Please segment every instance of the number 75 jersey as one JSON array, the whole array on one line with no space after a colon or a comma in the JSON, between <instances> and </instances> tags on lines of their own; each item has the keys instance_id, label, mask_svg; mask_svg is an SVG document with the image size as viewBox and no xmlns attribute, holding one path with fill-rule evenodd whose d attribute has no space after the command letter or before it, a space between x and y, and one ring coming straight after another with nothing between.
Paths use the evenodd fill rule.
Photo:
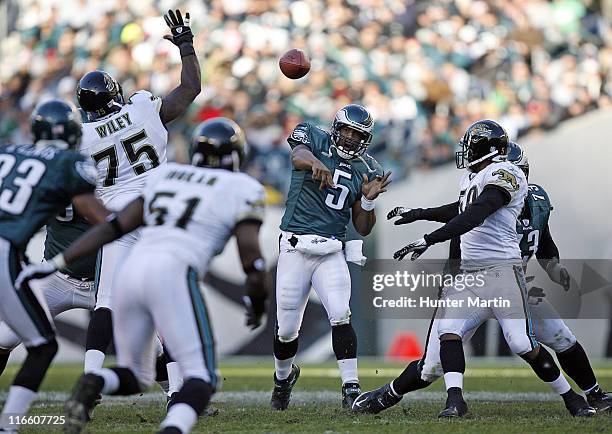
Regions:
<instances>
[{"instance_id":1,"label":"number 75 jersey","mask_svg":"<svg viewBox=\"0 0 612 434\"><path fill-rule=\"evenodd\" d=\"M149 173L167 161L166 153L168 134L160 119L161 99L146 91L141 90L132 95L120 111L95 121L83 124L83 134L80 152L92 158L98 171L96 194L109 209L119 210L138 196Z\"/></svg>"},{"instance_id":2,"label":"number 75 jersey","mask_svg":"<svg viewBox=\"0 0 612 434\"><path fill-rule=\"evenodd\" d=\"M263 222L265 192L263 186L247 174L220 169L205 168L173 163L168 163L154 172L147 180L143 193L144 205L144 223L139 240L134 248L145 254L149 252L168 252L202 272L212 257L221 252L237 224L247 221Z\"/></svg>"}]
</instances>

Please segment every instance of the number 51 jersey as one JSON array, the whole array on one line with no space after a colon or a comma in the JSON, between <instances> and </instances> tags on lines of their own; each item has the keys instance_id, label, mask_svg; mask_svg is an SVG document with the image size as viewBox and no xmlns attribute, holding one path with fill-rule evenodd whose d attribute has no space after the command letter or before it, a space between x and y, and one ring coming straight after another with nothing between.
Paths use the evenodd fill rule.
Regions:
<instances>
[{"instance_id":1,"label":"number 51 jersey","mask_svg":"<svg viewBox=\"0 0 612 434\"><path fill-rule=\"evenodd\" d=\"M83 124L83 134L81 146L81 152L93 159L98 171L96 194L109 209L119 210L139 195L149 173L167 161L166 153L168 133L161 121L159 114L162 101L147 91L141 90L132 95L120 111L95 121Z\"/></svg>"},{"instance_id":2,"label":"number 51 jersey","mask_svg":"<svg viewBox=\"0 0 612 434\"><path fill-rule=\"evenodd\" d=\"M265 191L261 184L247 174L220 169L205 168L174 163L169 163L158 169L149 177L143 190L144 206L144 223L139 240L134 247L145 255L150 253L167 252L191 265L200 272L204 271L212 257L221 252L237 224L249 220L259 222L263 221Z\"/></svg>"}]
</instances>

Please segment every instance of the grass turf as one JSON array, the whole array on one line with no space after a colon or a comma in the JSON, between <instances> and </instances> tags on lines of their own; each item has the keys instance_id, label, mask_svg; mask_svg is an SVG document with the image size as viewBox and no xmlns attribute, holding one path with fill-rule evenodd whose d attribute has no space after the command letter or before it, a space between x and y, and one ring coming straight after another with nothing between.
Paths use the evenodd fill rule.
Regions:
<instances>
[{"instance_id":1,"label":"grass turf","mask_svg":"<svg viewBox=\"0 0 612 434\"><path fill-rule=\"evenodd\" d=\"M407 395L400 405L378 415L355 415L340 409L339 383L333 364L302 366L303 374L295 388L296 401L287 412L272 412L265 404L271 387L271 367L269 363L256 363L222 365L224 379L223 392L217 396L212 405L219 412L214 416L202 417L193 432L429 432L450 432L454 433L493 432L515 433L534 432L540 433L611 432L611 416L603 415L588 419L575 419L569 416L560 399L556 399L552 394L538 395L533 394L549 391L526 367L473 366L466 374L465 388L469 391L498 392L495 403L485 397L468 399L471 412L462 420L445 421L435 418L442 405L443 382L436 382L425 394ZM135 397L119 402L108 399L96 409L93 422L88 425L87 433L154 433L165 414L163 397L153 388L145 397ZM80 374L80 365L57 365L51 369L42 387L45 394L32 410L33 415L62 415L61 395L51 399L51 392L68 392ZM378 387L391 379L401 371L401 365L371 362L359 365L363 389ZM18 367L11 365L0 379L0 390L6 391ZM595 370L603 386L612 384L612 368L602 367ZM23 433L45 432L59 432L61 430L46 426L21 428ZM525 403L525 392L532 400L541 396L545 399Z\"/></svg>"}]
</instances>

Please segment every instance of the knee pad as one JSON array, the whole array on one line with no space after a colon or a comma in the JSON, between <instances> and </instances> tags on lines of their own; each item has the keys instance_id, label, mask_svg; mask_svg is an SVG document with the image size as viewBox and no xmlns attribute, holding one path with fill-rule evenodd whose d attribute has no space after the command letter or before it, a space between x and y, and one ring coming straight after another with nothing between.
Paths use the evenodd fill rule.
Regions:
<instances>
[{"instance_id":1,"label":"knee pad","mask_svg":"<svg viewBox=\"0 0 612 434\"><path fill-rule=\"evenodd\" d=\"M422 360L420 367L420 378L428 383L432 383L439 379L444 374L440 360L435 361L431 361L426 358Z\"/></svg>"},{"instance_id":2,"label":"knee pad","mask_svg":"<svg viewBox=\"0 0 612 434\"><path fill-rule=\"evenodd\" d=\"M299 331L301 324L301 317L300 315L299 320L290 316L288 319L285 315L281 321L284 324L279 324L279 321L277 319L276 328L276 336L278 340L283 343L288 343L293 341L297 339L299 335Z\"/></svg>"},{"instance_id":3,"label":"knee pad","mask_svg":"<svg viewBox=\"0 0 612 434\"><path fill-rule=\"evenodd\" d=\"M198 415L201 415L208 404L213 393L213 389L211 385L202 379L196 378L190 378L185 380L183 386L172 401L172 405L183 403L188 405L194 409Z\"/></svg>"},{"instance_id":4,"label":"knee pad","mask_svg":"<svg viewBox=\"0 0 612 434\"><path fill-rule=\"evenodd\" d=\"M574 346L577 341L576 337L563 321L559 319L543 319L538 322L536 329L536 336L538 341L551 348L557 353L563 352Z\"/></svg>"},{"instance_id":5,"label":"knee pad","mask_svg":"<svg viewBox=\"0 0 612 434\"><path fill-rule=\"evenodd\" d=\"M505 335L506 341L512 352L520 356L528 353L535 349L538 345L525 333L520 333L515 335L513 334Z\"/></svg>"},{"instance_id":6,"label":"knee pad","mask_svg":"<svg viewBox=\"0 0 612 434\"><path fill-rule=\"evenodd\" d=\"M332 327L344 325L346 325L350 323L351 313L350 309L349 308L337 313L331 313L329 317L330 323Z\"/></svg>"}]
</instances>

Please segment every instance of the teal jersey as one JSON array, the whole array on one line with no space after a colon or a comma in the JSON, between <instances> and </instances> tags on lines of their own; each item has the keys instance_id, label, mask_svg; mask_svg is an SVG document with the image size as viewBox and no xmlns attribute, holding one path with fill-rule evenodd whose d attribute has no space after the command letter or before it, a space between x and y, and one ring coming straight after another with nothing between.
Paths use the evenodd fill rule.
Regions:
<instances>
[{"instance_id":1,"label":"teal jersey","mask_svg":"<svg viewBox=\"0 0 612 434\"><path fill-rule=\"evenodd\" d=\"M535 184L529 184L528 191L524 207L517 221L517 232L520 237L520 247L522 257L525 263L536 253L542 236L547 228L550 214L553 208L546 192L543 188Z\"/></svg>"},{"instance_id":2,"label":"teal jersey","mask_svg":"<svg viewBox=\"0 0 612 434\"><path fill-rule=\"evenodd\" d=\"M376 160L366 154L351 160L345 160L338 156L332 144L330 134L308 123L301 123L294 130L287 140L292 148L299 145L306 145L317 158L331 171L336 188L319 189L320 183L312 180L312 172L293 169L285 212L280 226L281 230L298 234L313 234L329 238L333 237L342 240L346 237L347 227L351 214L351 208L361 197L362 185L364 173L370 180L383 175L383 170Z\"/></svg>"},{"instance_id":3,"label":"teal jersey","mask_svg":"<svg viewBox=\"0 0 612 434\"><path fill-rule=\"evenodd\" d=\"M90 228L91 226L84 217L80 216L74 209L71 204L60 213L49 221L46 228L47 232L45 242L44 255L45 259L50 259L62 252L74 241ZM97 254L92 254L78 260L66 267L63 272L73 278L83 280L94 280Z\"/></svg>"},{"instance_id":4,"label":"teal jersey","mask_svg":"<svg viewBox=\"0 0 612 434\"><path fill-rule=\"evenodd\" d=\"M70 203L72 196L94 192L97 173L94 164L75 151L60 150L51 146L40 148L30 145L0 147L0 237L9 241L17 248L23 250L34 234L53 217Z\"/></svg>"}]
</instances>

